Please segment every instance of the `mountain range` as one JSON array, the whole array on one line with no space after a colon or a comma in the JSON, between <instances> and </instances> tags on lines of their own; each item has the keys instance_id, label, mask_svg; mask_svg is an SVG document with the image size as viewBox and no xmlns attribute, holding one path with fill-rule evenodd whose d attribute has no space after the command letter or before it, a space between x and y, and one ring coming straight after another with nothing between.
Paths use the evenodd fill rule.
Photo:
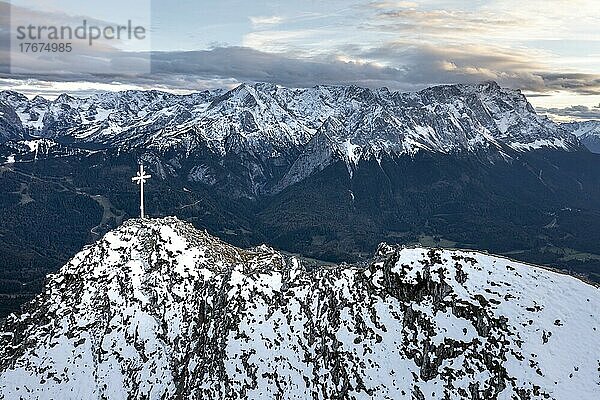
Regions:
<instances>
[{"instance_id":1,"label":"mountain range","mask_svg":"<svg viewBox=\"0 0 600 400\"><path fill-rule=\"evenodd\" d=\"M183 95L151 91L100 93L84 98L62 95L53 100L6 91L0 93L0 314L4 315L41 290L44 275L55 270L80 249L138 212L138 188L130 182L141 161L154 177L147 184L147 213L152 216L175 215L235 245L245 247L266 243L284 251L331 262L364 260L372 255L380 242L483 249L526 261L553 265L600 281L600 157L590 144L592 129L581 135L575 125L558 124L537 114L522 93L489 83L439 86L412 93L369 88L324 86L296 89L261 83Z\"/></svg>"},{"instance_id":2,"label":"mountain range","mask_svg":"<svg viewBox=\"0 0 600 400\"><path fill-rule=\"evenodd\" d=\"M184 96L152 91L132 91L98 94L84 99L61 95L52 102L38 96L30 100L17 92L0 92L3 141L23 142L29 146L24 151L39 156L39 147L61 151L64 144L96 150L117 149L122 152L136 149L144 152L162 178L186 173L188 180L211 185L235 182L234 196L253 198L279 192L338 161L344 161L351 177L360 162L407 155L413 157L418 153L455 154L488 152L493 157L511 158L511 153L542 149L577 150L581 145L571 132L580 132L583 128L558 124L537 115L520 91L499 88L495 82L476 85L457 85L434 87L415 93L391 92L384 88L376 90L356 87L318 87L306 89L289 89L270 84L241 85L227 92L218 89ZM225 165L224 169L202 163L181 171L180 163L208 156L220 159L240 158L242 172ZM15 148L15 154L5 153L7 158L21 159L23 149ZM585 130L586 139L592 129Z\"/></svg>"},{"instance_id":3,"label":"mountain range","mask_svg":"<svg viewBox=\"0 0 600 400\"><path fill-rule=\"evenodd\" d=\"M600 395L600 290L571 276L475 251L447 250L380 244L373 258L358 265L322 265L282 253L264 245L243 251L174 218L145 220L129 220L77 254L55 274L50 275L42 293L24 307L22 314L9 316L0 327L0 397L27 399L127 398L132 399L186 398L353 399L597 399Z\"/></svg>"}]
</instances>

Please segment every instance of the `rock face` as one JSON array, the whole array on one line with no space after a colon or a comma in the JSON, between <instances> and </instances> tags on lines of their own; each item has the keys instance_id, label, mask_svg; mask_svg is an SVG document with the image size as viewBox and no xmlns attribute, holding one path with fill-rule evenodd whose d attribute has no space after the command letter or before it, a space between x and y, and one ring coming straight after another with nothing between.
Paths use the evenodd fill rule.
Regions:
<instances>
[{"instance_id":1,"label":"rock face","mask_svg":"<svg viewBox=\"0 0 600 400\"><path fill-rule=\"evenodd\" d=\"M591 120L587 121L579 121L560 124L564 129L572 133L578 137L582 144L586 146L591 151L595 153L600 153L600 120Z\"/></svg>"},{"instance_id":2,"label":"rock face","mask_svg":"<svg viewBox=\"0 0 600 400\"><path fill-rule=\"evenodd\" d=\"M19 118L12 107L5 102L0 100L0 143L11 140L16 140L23 139L23 128L21 122Z\"/></svg>"},{"instance_id":3,"label":"rock face","mask_svg":"<svg viewBox=\"0 0 600 400\"><path fill-rule=\"evenodd\" d=\"M217 90L184 95L177 95L153 91L129 91L97 94L85 99L62 95L52 101L37 97L31 100L15 92L0 92L0 101L10 107L12 124L0 125L0 142L20 139L23 129L33 138L47 138L74 145L122 151L141 149L150 153L172 177L181 172L181 164L191 163L190 169L199 168L211 158L215 170L234 159L238 168L225 168L220 178L236 179L245 183L234 189L249 197L280 191L337 161L345 162L351 175L361 161L426 152L443 154L489 152L503 154L540 149L576 150L580 145L574 136L546 118L537 115L525 97L519 91L500 88L495 82L474 85L451 85L434 87L415 93L390 92L386 89L324 86L302 89L291 89L269 84L241 85L229 91Z\"/></svg>"},{"instance_id":4,"label":"rock face","mask_svg":"<svg viewBox=\"0 0 600 400\"><path fill-rule=\"evenodd\" d=\"M19 316L12 315L5 321L0 338L0 398L46 399L275 398L315 399L378 398L385 399L597 399L600 395L600 290L567 275L475 252L381 246L373 260L363 265L316 266L262 246L248 251L236 248L173 218L154 220L131 220L79 253L55 275L49 276L45 289Z\"/></svg>"}]
</instances>

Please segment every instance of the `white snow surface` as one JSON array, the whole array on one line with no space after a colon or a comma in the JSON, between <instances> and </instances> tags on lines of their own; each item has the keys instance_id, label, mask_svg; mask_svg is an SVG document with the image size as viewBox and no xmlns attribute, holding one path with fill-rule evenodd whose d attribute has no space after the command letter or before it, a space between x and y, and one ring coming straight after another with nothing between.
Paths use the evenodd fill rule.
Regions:
<instances>
[{"instance_id":1,"label":"white snow surface","mask_svg":"<svg viewBox=\"0 0 600 400\"><path fill-rule=\"evenodd\" d=\"M50 276L44 291L19 315L10 315L0 334L0 399L146 399L179 398L319 399L338 398L375 399L471 399L474 393L482 399L573 399L592 400L600 398L600 289L574 278L550 270L476 252L381 246L373 262L365 266L330 266L307 270L299 259L282 255L264 245L251 251L235 248L172 217L158 220L131 220L80 252L56 274Z\"/></svg>"},{"instance_id":2,"label":"white snow surface","mask_svg":"<svg viewBox=\"0 0 600 400\"><path fill-rule=\"evenodd\" d=\"M572 132L576 136L580 138L588 136L596 136L600 137L600 120L590 120L586 121L581 121L569 122L561 124L566 130Z\"/></svg>"},{"instance_id":3,"label":"white snow surface","mask_svg":"<svg viewBox=\"0 0 600 400\"><path fill-rule=\"evenodd\" d=\"M575 151L582 148L577 137L566 128L536 114L521 91L502 88L492 81L480 84L436 86L413 93L392 92L385 88L371 89L352 86L319 86L293 89L265 83L243 84L229 91L215 90L183 95L178 95L156 91L129 91L95 94L84 99L63 95L52 101L37 97L31 100L16 92L0 91L0 99L20 122L4 140L33 137L55 140L59 143L70 143L69 148L97 148L118 152L142 151L152 159L152 166L165 171L158 176L175 176L184 162L198 158L220 160L237 157L248 171L243 195L249 197L278 192L339 161L344 162L350 177L364 164L374 160L379 163L398 157L416 157L423 152L450 155L469 153L491 161L520 156L516 153L542 150ZM190 180L213 186L219 179L213 172L197 165L183 172ZM51 156L59 157L69 153L55 147ZM23 128L26 132L23 137L17 135ZM275 181L273 171L278 171Z\"/></svg>"},{"instance_id":4,"label":"white snow surface","mask_svg":"<svg viewBox=\"0 0 600 400\"><path fill-rule=\"evenodd\" d=\"M589 120L585 121L579 121L560 124L567 131L577 136L581 143L594 153L600 153L600 120Z\"/></svg>"},{"instance_id":5,"label":"white snow surface","mask_svg":"<svg viewBox=\"0 0 600 400\"><path fill-rule=\"evenodd\" d=\"M504 144L511 147L515 144L520 148L536 141L539 146L569 150L576 146L576 139L553 122L537 115L520 91L500 88L495 82L474 85L452 85L432 87L415 93L392 92L386 89L370 89L357 87L317 86L312 88L292 89L265 83L243 84L227 92L217 89L183 96L155 91L132 91L99 93L84 99L62 95L52 102L38 97L30 100L16 92L0 92L0 99L13 107L23 126L39 134L52 137L66 135L80 141L113 146L142 146L163 151L173 147L183 146L191 150L200 144L218 153L247 150L268 158L287 148L303 148L330 117L338 120L344 127L333 140L342 150L348 163L355 163L358 157L379 157L382 153L413 154L421 150L448 153L456 151L474 151Z\"/></svg>"}]
</instances>

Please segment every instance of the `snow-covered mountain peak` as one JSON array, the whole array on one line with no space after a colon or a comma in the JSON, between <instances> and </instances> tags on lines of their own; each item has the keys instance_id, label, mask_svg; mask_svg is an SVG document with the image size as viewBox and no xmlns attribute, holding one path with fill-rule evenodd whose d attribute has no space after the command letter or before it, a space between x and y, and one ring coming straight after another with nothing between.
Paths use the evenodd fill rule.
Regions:
<instances>
[{"instance_id":1,"label":"snow-covered mountain peak","mask_svg":"<svg viewBox=\"0 0 600 400\"><path fill-rule=\"evenodd\" d=\"M10 115L10 107L19 118L3 119L5 135L0 136L2 141L33 137L46 137L75 146L102 148L119 152L125 149L152 152L152 158L168 157L165 161L177 159L174 166L162 165L163 170L177 169L184 160L207 157L215 160L230 157L241 159L246 181L250 181L249 195L276 191L340 160L345 162L350 176L363 161L404 156L413 157L419 153L456 154L484 154L483 159L510 159L515 153L541 149L573 151L582 148L575 136L550 120L538 116L520 91L501 88L494 81L475 85L450 85L438 86L411 93L392 92L384 88L372 89L353 86L320 86L292 89L266 83L242 84L228 91L214 90L185 95L179 95L157 91L130 91L96 94L86 98L63 96L48 102L27 100L17 94L6 92L0 96L7 105L5 115Z\"/></svg>"},{"instance_id":2,"label":"snow-covered mountain peak","mask_svg":"<svg viewBox=\"0 0 600 400\"><path fill-rule=\"evenodd\" d=\"M49 276L45 290L17 316L9 316L0 333L0 398L319 398L420 399L461 398L596 399L600 394L600 356L594 349L600 348L600 290L577 279L548 270L477 252L381 246L373 261L361 266L346 265L308 268L302 261L263 246L248 251L235 248L174 218L154 220L131 220L80 252L56 274Z\"/></svg>"},{"instance_id":3,"label":"snow-covered mountain peak","mask_svg":"<svg viewBox=\"0 0 600 400\"><path fill-rule=\"evenodd\" d=\"M24 95L18 92L9 90L3 90L5 91L0 91L0 100L4 101L10 104L17 104L21 103L29 101L28 100L28 98Z\"/></svg>"},{"instance_id":4,"label":"snow-covered mountain peak","mask_svg":"<svg viewBox=\"0 0 600 400\"><path fill-rule=\"evenodd\" d=\"M592 133L596 135L600 134L600 120L587 120L585 121L577 121L569 122L561 124L564 128L570 131L578 137L582 137Z\"/></svg>"},{"instance_id":5,"label":"snow-covered mountain peak","mask_svg":"<svg viewBox=\"0 0 600 400\"><path fill-rule=\"evenodd\" d=\"M564 129L578 137L582 144L583 144L591 151L595 153L600 153L600 120L589 120L585 121L577 121L560 124Z\"/></svg>"},{"instance_id":6,"label":"snow-covered mountain peak","mask_svg":"<svg viewBox=\"0 0 600 400\"><path fill-rule=\"evenodd\" d=\"M227 137L222 131L224 124L240 124L241 132L260 132L259 136L267 141L277 140L283 135L285 144L303 145L309 141L310 135L330 117L335 117L345 125L347 131L359 131L364 142L368 142L383 131L387 141L392 140L396 148L410 153L419 150L447 152L462 149L469 150L489 146L492 138L518 150L542 147L570 149L576 144L567 133L548 120L538 117L524 96L518 91L500 88L494 81L475 85L448 85L433 87L414 93L391 92L384 88L375 90L353 86L320 86L304 89L290 89L266 83L242 84L227 92L210 91L189 95L178 95L156 91L131 91L97 94L87 98L76 98L63 94L53 101L44 103L10 92L3 92L0 98L13 106L20 117L23 125L41 134L56 135L72 135L86 141L92 140L106 144L115 139L113 131L130 132L116 142L121 143L129 137L135 138L138 144L148 144L134 131L141 130L152 136L154 141L159 140L163 125L155 125L152 131L147 131L147 120L154 113L178 105L182 113L191 112L178 119L183 126L192 122L209 138ZM94 128L95 125L105 125L109 116L119 121L105 138L102 133L105 128ZM163 148L168 146L168 135L159 146ZM386 113L390 118L372 120ZM87 134L77 134L78 127ZM97 134L88 134L92 128Z\"/></svg>"}]
</instances>

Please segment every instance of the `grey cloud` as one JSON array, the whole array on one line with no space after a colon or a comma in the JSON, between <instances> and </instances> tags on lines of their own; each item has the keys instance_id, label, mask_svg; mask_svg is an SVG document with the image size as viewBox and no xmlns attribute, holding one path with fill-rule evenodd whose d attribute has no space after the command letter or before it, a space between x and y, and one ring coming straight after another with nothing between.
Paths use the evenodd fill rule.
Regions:
<instances>
[{"instance_id":1,"label":"grey cloud","mask_svg":"<svg viewBox=\"0 0 600 400\"><path fill-rule=\"evenodd\" d=\"M64 61L61 66L66 74L0 74L0 77L24 80L33 78L43 81L88 81L102 83L110 83L119 82L157 88L163 87L196 90L224 83L231 84L238 82L270 82L294 87L305 87L320 84L354 84L372 87L387 86L397 88L402 85L402 71L393 68L339 61L332 57L320 59L298 59L288 55L267 53L243 47L226 47L200 51L180 52L152 52L152 74L125 75L79 74L76 70L68 71L69 63ZM143 60L148 54L132 53L110 53L112 57L111 63L119 64L119 70L126 70L128 65L136 65L140 56Z\"/></svg>"},{"instance_id":2,"label":"grey cloud","mask_svg":"<svg viewBox=\"0 0 600 400\"><path fill-rule=\"evenodd\" d=\"M533 63L527 52L508 51L490 46L474 45L448 46L442 47L425 44L412 44L408 42L392 42L376 48L361 50L353 49L360 58L384 60L393 65L403 65L402 81L417 86L461 82L478 82L484 80L494 80L504 86L542 93L555 90L565 90L582 94L600 94L600 74L566 73L555 73L547 70L544 65ZM353 51L349 48L344 51Z\"/></svg>"},{"instance_id":3,"label":"grey cloud","mask_svg":"<svg viewBox=\"0 0 600 400\"><path fill-rule=\"evenodd\" d=\"M282 84L288 86L312 86L318 84L362 84L368 86L377 86L389 84L397 85L401 79L401 71L395 68L385 67L379 67L372 64L361 64L336 60L332 57L317 59L298 59L288 55L267 53L243 47L214 48L208 51L154 53L152 57L152 69L153 73L165 75L193 75L208 77L231 77L241 81L262 81Z\"/></svg>"},{"instance_id":4,"label":"grey cloud","mask_svg":"<svg viewBox=\"0 0 600 400\"><path fill-rule=\"evenodd\" d=\"M600 120L600 103L598 107L588 107L584 105L576 105L563 108L537 108L537 112L543 113L550 114L563 117L570 117L578 119L585 119L587 120L596 119Z\"/></svg>"},{"instance_id":5,"label":"grey cloud","mask_svg":"<svg viewBox=\"0 0 600 400\"><path fill-rule=\"evenodd\" d=\"M371 63L349 62L338 60L335 56L300 58L287 54L267 53L245 47L219 47L208 50L181 52L155 52L151 54L152 74L80 74L72 66L75 61L67 57L57 60L57 70L62 70L63 74L0 74L2 78L29 80L33 78L43 81L84 81L104 83L125 83L147 87L198 90L219 85L230 85L240 82L268 82L295 87L306 87L318 84L353 84L369 87L385 86L395 90L418 90L435 84L466 83L494 80L503 86L541 93L556 90L565 90L582 94L600 94L600 76L589 74L561 74L544 71L541 66L528 64L524 55L505 53L499 50L480 48L438 48L431 46L408 46L401 44L390 44L379 48L364 50L356 48L343 49L346 54L350 52L360 59L383 59L389 66L384 67ZM117 52L112 51L102 55L120 71L135 70L137 63L144 60L149 54Z\"/></svg>"},{"instance_id":6,"label":"grey cloud","mask_svg":"<svg viewBox=\"0 0 600 400\"><path fill-rule=\"evenodd\" d=\"M596 74L570 73L545 73L541 74L544 80L544 86L548 89L566 90L584 94L591 94L596 95L600 94L600 75Z\"/></svg>"}]
</instances>

